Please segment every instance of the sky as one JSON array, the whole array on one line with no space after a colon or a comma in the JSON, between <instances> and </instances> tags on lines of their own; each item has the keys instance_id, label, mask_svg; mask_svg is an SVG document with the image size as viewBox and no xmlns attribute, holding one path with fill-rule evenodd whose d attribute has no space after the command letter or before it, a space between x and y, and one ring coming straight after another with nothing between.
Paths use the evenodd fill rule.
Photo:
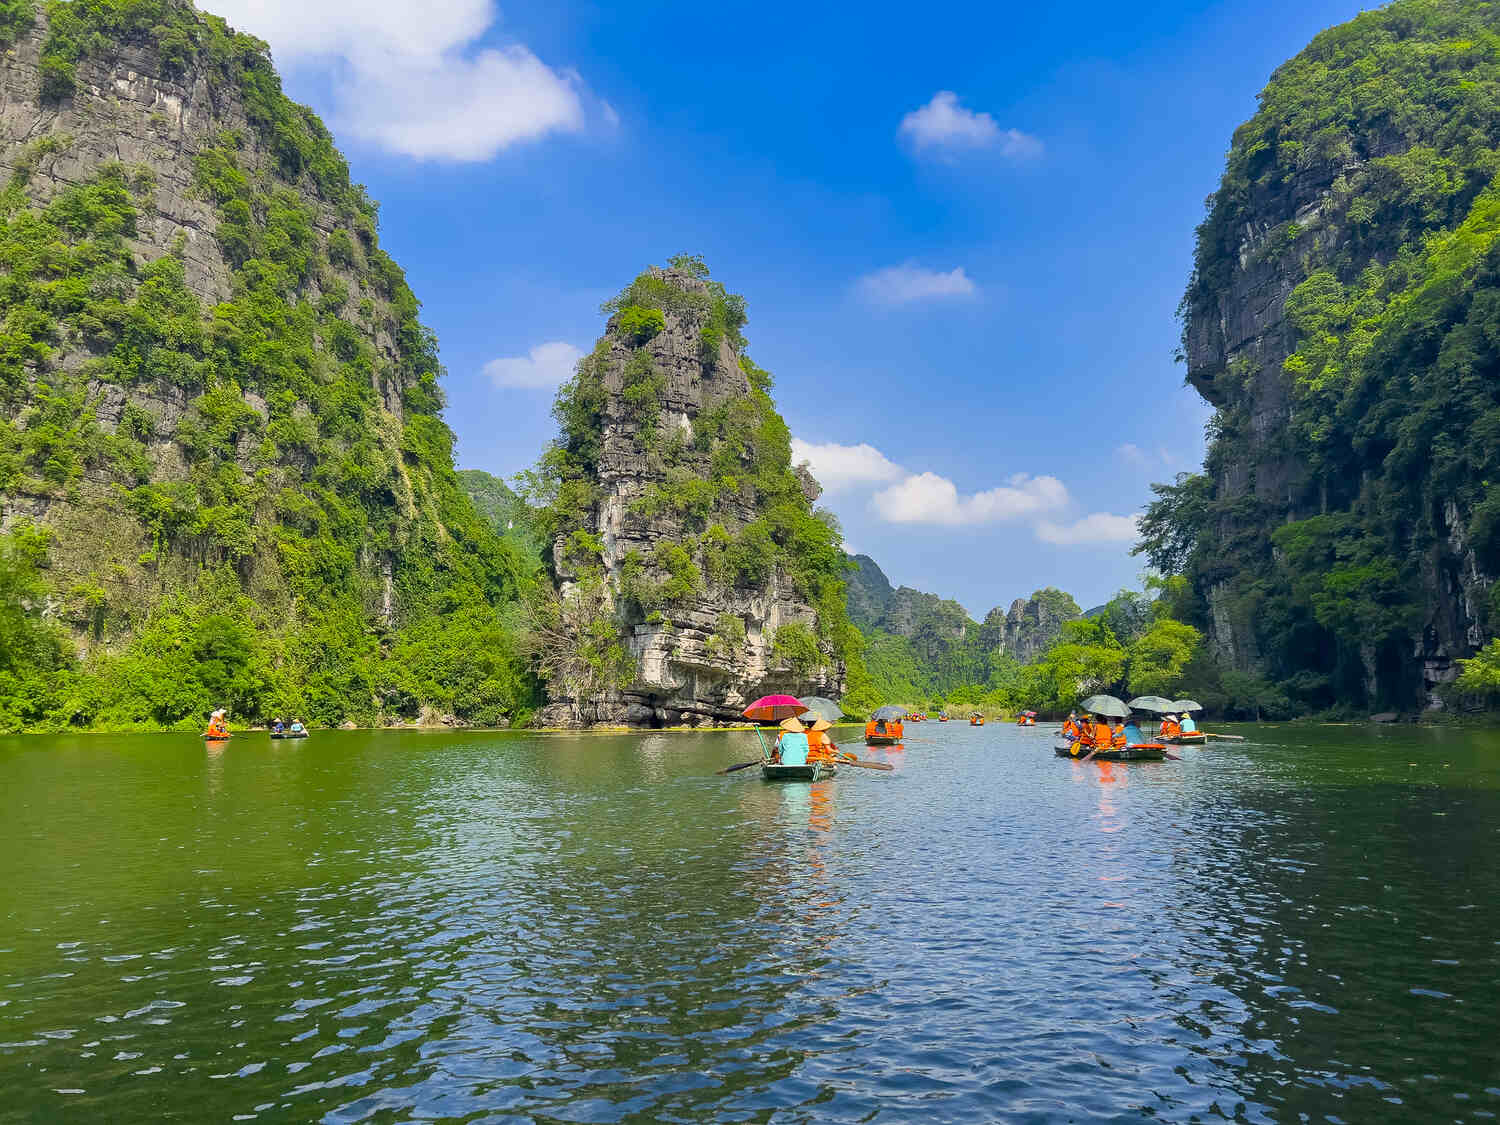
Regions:
<instances>
[{"instance_id":1,"label":"sky","mask_svg":"<svg viewBox=\"0 0 1500 1125\"><path fill-rule=\"evenodd\" d=\"M1152 484L1201 467L1207 406L1184 384L1175 311L1190 273L1194 229L1218 180L1230 139L1273 70L1323 28L1357 15L1355 0L1079 1L1070 5L952 3L922 10L877 0L856 6L757 1L547 0L198 0L271 46L289 94L320 112L381 209L382 243L404 268L441 343L458 464L508 477L532 465L555 429L549 414L554 390L605 327L599 306L643 269L678 253L703 254L717 279L748 299L750 356L775 376L777 403L843 527L848 549L874 557L892 581L958 599L976 617L1049 584L1071 592L1086 609L1141 581L1144 561L1129 554Z\"/></svg>"}]
</instances>

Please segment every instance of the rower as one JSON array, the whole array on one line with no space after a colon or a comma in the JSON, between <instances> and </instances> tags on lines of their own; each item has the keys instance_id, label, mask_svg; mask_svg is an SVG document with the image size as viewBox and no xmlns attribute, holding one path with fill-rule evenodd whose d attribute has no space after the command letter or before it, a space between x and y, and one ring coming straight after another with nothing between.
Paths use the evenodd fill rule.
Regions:
<instances>
[{"instance_id":1,"label":"rower","mask_svg":"<svg viewBox=\"0 0 1500 1125\"><path fill-rule=\"evenodd\" d=\"M837 748L831 741L826 733L833 726L827 719L819 717L807 732L807 740L809 745L808 762L832 763L836 761Z\"/></svg>"},{"instance_id":2,"label":"rower","mask_svg":"<svg viewBox=\"0 0 1500 1125\"><path fill-rule=\"evenodd\" d=\"M1196 733L1197 730L1195 722L1190 712L1184 712L1180 722L1180 727L1181 733L1185 734Z\"/></svg>"}]
</instances>

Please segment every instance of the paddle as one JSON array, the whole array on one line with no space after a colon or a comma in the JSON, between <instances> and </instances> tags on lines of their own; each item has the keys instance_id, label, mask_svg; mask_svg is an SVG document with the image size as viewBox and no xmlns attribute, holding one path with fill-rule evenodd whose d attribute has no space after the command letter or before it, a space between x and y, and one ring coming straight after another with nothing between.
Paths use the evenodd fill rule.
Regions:
<instances>
[{"instance_id":1,"label":"paddle","mask_svg":"<svg viewBox=\"0 0 1500 1125\"><path fill-rule=\"evenodd\" d=\"M844 765L862 768L885 771L889 772L895 770L891 764L885 763L868 762L857 760L842 760L837 765Z\"/></svg>"},{"instance_id":2,"label":"paddle","mask_svg":"<svg viewBox=\"0 0 1500 1125\"><path fill-rule=\"evenodd\" d=\"M762 758L729 767L716 771L716 775L726 775L761 763L765 760Z\"/></svg>"}]
</instances>

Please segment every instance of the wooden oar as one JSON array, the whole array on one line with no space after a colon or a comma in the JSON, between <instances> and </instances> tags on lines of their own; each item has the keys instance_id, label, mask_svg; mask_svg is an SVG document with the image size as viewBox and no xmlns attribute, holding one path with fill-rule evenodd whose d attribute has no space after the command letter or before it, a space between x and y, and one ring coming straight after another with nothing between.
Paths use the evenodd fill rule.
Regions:
<instances>
[{"instance_id":1,"label":"wooden oar","mask_svg":"<svg viewBox=\"0 0 1500 1125\"><path fill-rule=\"evenodd\" d=\"M729 767L716 771L716 775L725 775L745 769L757 764L760 764L766 759L762 758Z\"/></svg>"},{"instance_id":2,"label":"wooden oar","mask_svg":"<svg viewBox=\"0 0 1500 1125\"><path fill-rule=\"evenodd\" d=\"M847 760L836 763L841 766L845 765L889 772L895 770L891 764L885 763L867 762L858 760Z\"/></svg>"},{"instance_id":3,"label":"wooden oar","mask_svg":"<svg viewBox=\"0 0 1500 1125\"><path fill-rule=\"evenodd\" d=\"M1247 740L1246 736L1239 736L1207 732L1203 732L1206 738L1215 739L1213 738L1242 741Z\"/></svg>"}]
</instances>

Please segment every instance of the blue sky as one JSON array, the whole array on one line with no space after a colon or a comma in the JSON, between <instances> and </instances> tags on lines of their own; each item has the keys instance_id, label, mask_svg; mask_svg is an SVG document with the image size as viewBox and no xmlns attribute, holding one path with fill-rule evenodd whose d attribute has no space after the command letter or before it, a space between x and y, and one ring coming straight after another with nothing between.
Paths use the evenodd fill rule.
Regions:
<instances>
[{"instance_id":1,"label":"blue sky","mask_svg":"<svg viewBox=\"0 0 1500 1125\"><path fill-rule=\"evenodd\" d=\"M976 615L1047 584L1071 591L1086 607L1139 580L1130 519L1150 500L1149 484L1200 466L1205 409L1172 361L1195 226L1217 181L1233 127L1250 115L1269 73L1323 28L1358 13L1354 0L1042 5L796 5L775 0L610 5L579 0L493 4L486 0L200 0L271 44L290 93L322 113L382 209L382 241L405 269L442 344L459 464L508 476L530 465L554 430L548 413L555 381L603 329L598 306L644 267L679 252L702 253L719 279L749 300L751 356L776 376L778 406L822 479L852 549L873 555L894 581L958 598Z\"/></svg>"}]
</instances>

